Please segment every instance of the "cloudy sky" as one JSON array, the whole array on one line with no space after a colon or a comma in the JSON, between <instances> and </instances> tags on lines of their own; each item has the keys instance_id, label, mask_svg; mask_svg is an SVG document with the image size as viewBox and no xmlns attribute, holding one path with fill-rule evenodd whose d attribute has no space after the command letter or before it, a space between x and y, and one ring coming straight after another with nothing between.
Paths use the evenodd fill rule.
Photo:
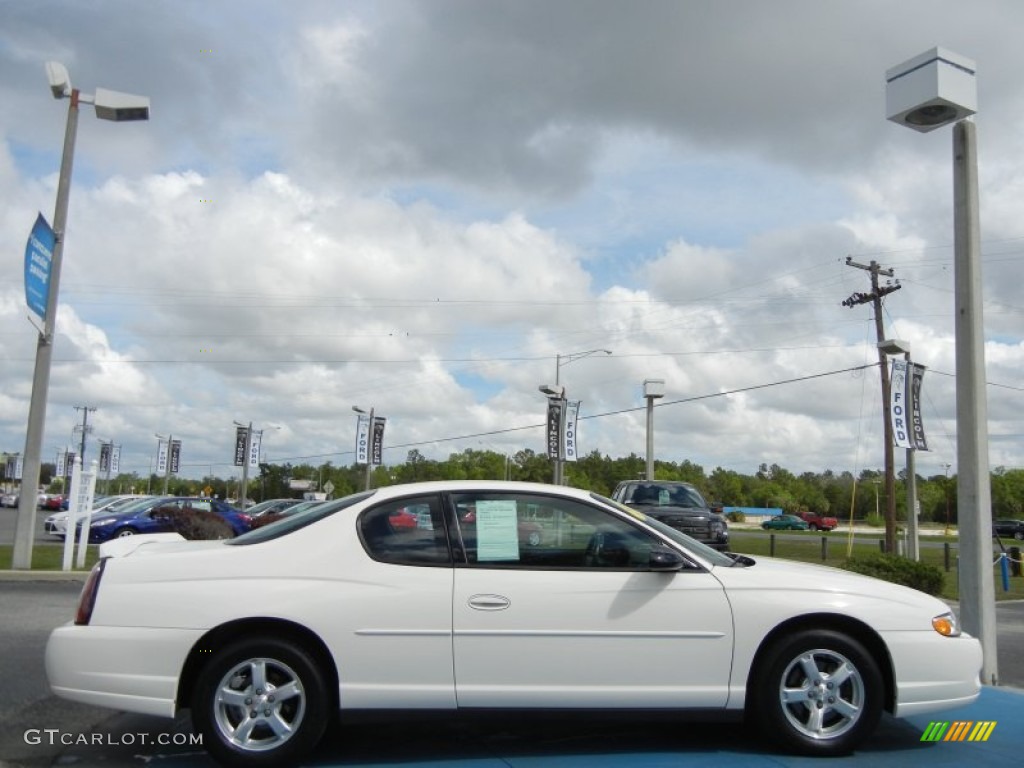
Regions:
<instances>
[{"instance_id":1,"label":"cloudy sky","mask_svg":"<svg viewBox=\"0 0 1024 768\"><path fill-rule=\"evenodd\" d=\"M150 97L150 122L114 124L83 108L78 134L43 459L75 441L80 406L93 407L87 455L96 458L96 437L122 444L122 470L149 473L159 432L183 439L183 475L232 474L234 420L265 430L264 455L272 461L352 463L357 405L387 416L384 462L400 463L412 447L435 459L466 449L544 451L542 385L558 376L581 407L580 450L617 456L645 453L644 379L665 379L667 393L655 412L657 456L752 474L763 461L799 471L878 469L882 463L879 374L870 306L842 307L844 298L870 289L868 273L846 265L847 257L893 269L903 288L885 298L886 335L911 342L915 360L927 366L924 412L931 451L918 457L918 472L934 476L956 461L951 130L919 134L885 120L885 70L938 45L976 60L990 452L991 466L1024 467L1024 267L1024 49L1012 30L1024 29L1024 5L1016 0L771 0L431 0L372 2L153 0L13 0L0 13L0 451L23 452L37 332L29 321L22 279L26 238L39 211L52 221L67 102L52 99L43 62L60 60L84 94L101 87Z\"/></svg>"}]
</instances>

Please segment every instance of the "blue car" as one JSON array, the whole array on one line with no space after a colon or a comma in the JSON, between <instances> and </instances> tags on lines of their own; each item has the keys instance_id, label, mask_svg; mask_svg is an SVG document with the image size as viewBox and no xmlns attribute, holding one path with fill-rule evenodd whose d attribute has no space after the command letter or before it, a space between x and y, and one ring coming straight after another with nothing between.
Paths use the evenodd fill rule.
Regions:
<instances>
[{"instance_id":1,"label":"blue car","mask_svg":"<svg viewBox=\"0 0 1024 768\"><path fill-rule=\"evenodd\" d=\"M143 499L119 512L107 515L98 514L90 521L88 541L92 544L98 544L112 539L138 534L172 532L174 527L157 511L168 507L184 509L211 511L217 514L226 521L235 535L247 532L251 527L251 518L247 515L219 500L199 497L175 497L168 496Z\"/></svg>"}]
</instances>

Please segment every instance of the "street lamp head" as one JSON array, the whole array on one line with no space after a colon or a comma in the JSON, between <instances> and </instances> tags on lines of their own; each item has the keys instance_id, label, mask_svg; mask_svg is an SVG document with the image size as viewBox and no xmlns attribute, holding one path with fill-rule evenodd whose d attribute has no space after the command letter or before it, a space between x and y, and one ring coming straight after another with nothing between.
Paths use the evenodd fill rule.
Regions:
<instances>
[{"instance_id":1,"label":"street lamp head","mask_svg":"<svg viewBox=\"0 0 1024 768\"><path fill-rule=\"evenodd\" d=\"M911 347L909 342L903 340L893 339L887 339L877 343L878 350L888 355L909 355Z\"/></svg>"},{"instance_id":2,"label":"street lamp head","mask_svg":"<svg viewBox=\"0 0 1024 768\"><path fill-rule=\"evenodd\" d=\"M565 386L544 384L538 387L539 391L549 397L553 397L560 398L564 396Z\"/></svg>"},{"instance_id":3,"label":"street lamp head","mask_svg":"<svg viewBox=\"0 0 1024 768\"><path fill-rule=\"evenodd\" d=\"M661 398L665 396L665 379L647 379L643 381L644 391L644 398Z\"/></svg>"},{"instance_id":4,"label":"street lamp head","mask_svg":"<svg viewBox=\"0 0 1024 768\"><path fill-rule=\"evenodd\" d=\"M352 410L357 413L364 414L368 412L361 407L353 405L355 406L352 406Z\"/></svg>"},{"instance_id":5,"label":"street lamp head","mask_svg":"<svg viewBox=\"0 0 1024 768\"><path fill-rule=\"evenodd\" d=\"M94 103L97 118L119 122L126 121L141 121L148 120L150 115L150 101L147 97L124 93L101 88L96 88Z\"/></svg>"},{"instance_id":6,"label":"street lamp head","mask_svg":"<svg viewBox=\"0 0 1024 768\"><path fill-rule=\"evenodd\" d=\"M53 94L54 98L59 99L70 96L71 92L71 86L69 74L66 68L63 64L53 61L47 61L45 67L50 87Z\"/></svg>"},{"instance_id":7,"label":"street lamp head","mask_svg":"<svg viewBox=\"0 0 1024 768\"><path fill-rule=\"evenodd\" d=\"M974 61L944 49L936 47L888 70L886 74L886 113L888 119L920 132L928 132L974 114L977 109L977 99L975 75L976 66Z\"/></svg>"}]
</instances>

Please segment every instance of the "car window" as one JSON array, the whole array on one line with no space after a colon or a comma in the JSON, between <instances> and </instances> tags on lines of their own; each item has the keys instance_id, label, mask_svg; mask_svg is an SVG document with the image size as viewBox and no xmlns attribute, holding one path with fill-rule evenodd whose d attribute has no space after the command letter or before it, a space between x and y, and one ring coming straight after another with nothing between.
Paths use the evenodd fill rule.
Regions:
<instances>
[{"instance_id":1,"label":"car window","mask_svg":"<svg viewBox=\"0 0 1024 768\"><path fill-rule=\"evenodd\" d=\"M532 494L490 492L465 492L451 495L455 506L458 530L467 563L477 567L505 567L645 570L649 567L651 548L659 542L650 534L609 512L575 500Z\"/></svg>"},{"instance_id":2,"label":"car window","mask_svg":"<svg viewBox=\"0 0 1024 768\"><path fill-rule=\"evenodd\" d=\"M267 525L249 531L225 542L226 544L234 546L247 546L282 537L363 501L374 494L375 489L356 493L336 500L315 503L316 505Z\"/></svg>"},{"instance_id":3,"label":"car window","mask_svg":"<svg viewBox=\"0 0 1024 768\"><path fill-rule=\"evenodd\" d=\"M392 499L370 508L361 513L359 519L359 532L364 548L373 559L387 563L411 565L451 565L451 559L439 496L425 496L409 498Z\"/></svg>"}]
</instances>

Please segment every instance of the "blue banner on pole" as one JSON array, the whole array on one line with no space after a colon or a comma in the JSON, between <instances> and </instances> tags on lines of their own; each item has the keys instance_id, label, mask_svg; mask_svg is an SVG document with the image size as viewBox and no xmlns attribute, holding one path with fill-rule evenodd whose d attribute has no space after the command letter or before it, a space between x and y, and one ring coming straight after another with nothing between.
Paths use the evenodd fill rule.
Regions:
<instances>
[{"instance_id":1,"label":"blue banner on pole","mask_svg":"<svg viewBox=\"0 0 1024 768\"><path fill-rule=\"evenodd\" d=\"M24 282L26 301L29 307L33 311L45 322L53 251L55 244L55 233L40 212L31 231L26 247L24 265Z\"/></svg>"}]
</instances>

